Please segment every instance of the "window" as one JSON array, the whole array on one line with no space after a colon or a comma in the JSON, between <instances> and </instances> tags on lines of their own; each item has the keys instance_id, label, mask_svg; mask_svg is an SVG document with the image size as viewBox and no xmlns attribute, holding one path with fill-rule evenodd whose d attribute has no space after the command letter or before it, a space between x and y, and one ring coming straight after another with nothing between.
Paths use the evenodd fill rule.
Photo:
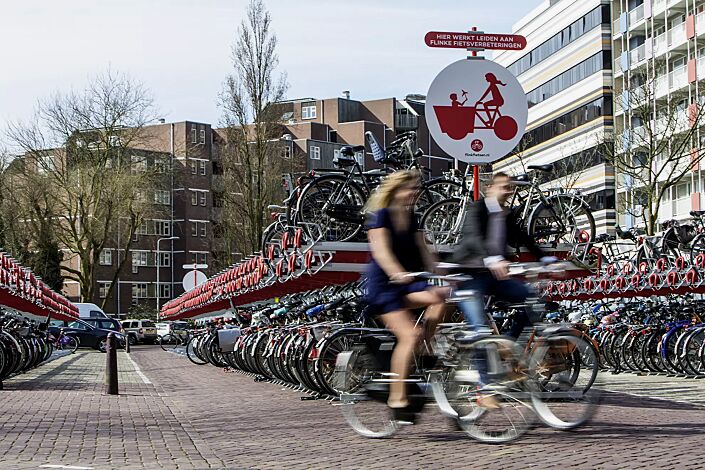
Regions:
<instances>
[{"instance_id":1,"label":"window","mask_svg":"<svg viewBox=\"0 0 705 470\"><path fill-rule=\"evenodd\" d=\"M197 253L197 264L207 264L207 253Z\"/></svg>"},{"instance_id":2,"label":"window","mask_svg":"<svg viewBox=\"0 0 705 470\"><path fill-rule=\"evenodd\" d=\"M334 161L337 161L340 156L340 149L334 149L334 154L333 152L334 157Z\"/></svg>"},{"instance_id":3,"label":"window","mask_svg":"<svg viewBox=\"0 0 705 470\"><path fill-rule=\"evenodd\" d=\"M138 266L148 266L149 251L132 251L132 263L133 267Z\"/></svg>"},{"instance_id":4,"label":"window","mask_svg":"<svg viewBox=\"0 0 705 470\"><path fill-rule=\"evenodd\" d=\"M149 233L148 224L148 220L144 220L137 228L135 233L139 235L148 235Z\"/></svg>"},{"instance_id":5,"label":"window","mask_svg":"<svg viewBox=\"0 0 705 470\"><path fill-rule=\"evenodd\" d=\"M192 143L194 144L198 143L197 134L197 129L196 125L192 125L191 128L192 139Z\"/></svg>"},{"instance_id":6,"label":"window","mask_svg":"<svg viewBox=\"0 0 705 470\"><path fill-rule=\"evenodd\" d=\"M203 238L205 238L207 234L206 223L202 222L200 224L200 236Z\"/></svg>"},{"instance_id":7,"label":"window","mask_svg":"<svg viewBox=\"0 0 705 470\"><path fill-rule=\"evenodd\" d=\"M206 167L207 161L203 160L202 161L198 161L198 163L200 175L206 175Z\"/></svg>"},{"instance_id":8,"label":"window","mask_svg":"<svg viewBox=\"0 0 705 470\"><path fill-rule=\"evenodd\" d=\"M316 146L311 146L309 151L311 160L321 160L320 147Z\"/></svg>"},{"instance_id":9,"label":"window","mask_svg":"<svg viewBox=\"0 0 705 470\"><path fill-rule=\"evenodd\" d=\"M147 168L147 160L145 156L132 155L131 158L131 166L133 171L136 172L141 171L145 171Z\"/></svg>"},{"instance_id":10,"label":"window","mask_svg":"<svg viewBox=\"0 0 705 470\"><path fill-rule=\"evenodd\" d=\"M76 321L69 323L67 326L68 328L80 330L85 330L83 331L90 329L83 322Z\"/></svg>"},{"instance_id":11,"label":"window","mask_svg":"<svg viewBox=\"0 0 705 470\"><path fill-rule=\"evenodd\" d=\"M601 5L559 32L535 48L513 63L508 67L509 71L516 76L518 76L576 40L583 35L594 28L604 23L609 25L610 21L610 5Z\"/></svg>"},{"instance_id":12,"label":"window","mask_svg":"<svg viewBox=\"0 0 705 470\"><path fill-rule=\"evenodd\" d=\"M202 206L206 206L207 197L207 193L205 191L201 191L203 192L200 192L199 197L200 205Z\"/></svg>"},{"instance_id":13,"label":"window","mask_svg":"<svg viewBox=\"0 0 705 470\"><path fill-rule=\"evenodd\" d=\"M164 267L170 267L171 265L171 253L169 252L164 252L160 251L159 254L159 266Z\"/></svg>"},{"instance_id":14,"label":"window","mask_svg":"<svg viewBox=\"0 0 705 470\"><path fill-rule=\"evenodd\" d=\"M286 145L283 147L282 154L282 158L287 159L291 159L292 157L292 150L290 146Z\"/></svg>"},{"instance_id":15,"label":"window","mask_svg":"<svg viewBox=\"0 0 705 470\"><path fill-rule=\"evenodd\" d=\"M112 250L110 249L103 249L100 254L99 257L99 264L101 265L108 266L112 265Z\"/></svg>"},{"instance_id":16,"label":"window","mask_svg":"<svg viewBox=\"0 0 705 470\"><path fill-rule=\"evenodd\" d=\"M192 230L191 232L193 237L197 237L198 235L198 223L196 222L192 222Z\"/></svg>"},{"instance_id":17,"label":"window","mask_svg":"<svg viewBox=\"0 0 705 470\"><path fill-rule=\"evenodd\" d=\"M193 160L190 161L191 174L196 175L198 171L197 165L197 161Z\"/></svg>"},{"instance_id":18,"label":"window","mask_svg":"<svg viewBox=\"0 0 705 470\"><path fill-rule=\"evenodd\" d=\"M191 197L191 205L194 206L198 205L198 192L194 190L192 190Z\"/></svg>"},{"instance_id":19,"label":"window","mask_svg":"<svg viewBox=\"0 0 705 470\"><path fill-rule=\"evenodd\" d=\"M155 204L168 205L170 205L171 202L170 193L168 190L156 190L154 196L154 200Z\"/></svg>"},{"instance_id":20,"label":"window","mask_svg":"<svg viewBox=\"0 0 705 470\"><path fill-rule=\"evenodd\" d=\"M148 298L149 290L149 283L132 283L132 298L135 299L144 298Z\"/></svg>"},{"instance_id":21,"label":"window","mask_svg":"<svg viewBox=\"0 0 705 470\"><path fill-rule=\"evenodd\" d=\"M106 298L108 294L108 291L110 284L109 282L104 282L100 281L102 282L98 282L99 290L99 297L102 299Z\"/></svg>"},{"instance_id":22,"label":"window","mask_svg":"<svg viewBox=\"0 0 705 470\"><path fill-rule=\"evenodd\" d=\"M610 60L609 53L600 52L569 69L545 83L527 93L529 108L557 94L593 74L599 71L610 67L609 60Z\"/></svg>"},{"instance_id":23,"label":"window","mask_svg":"<svg viewBox=\"0 0 705 470\"><path fill-rule=\"evenodd\" d=\"M154 164L155 170L157 173L162 174L168 173L169 169L169 161L163 158L155 158Z\"/></svg>"},{"instance_id":24,"label":"window","mask_svg":"<svg viewBox=\"0 0 705 470\"><path fill-rule=\"evenodd\" d=\"M316 107L315 102L310 102L306 103L302 103L302 119L312 119L316 118Z\"/></svg>"},{"instance_id":25,"label":"window","mask_svg":"<svg viewBox=\"0 0 705 470\"><path fill-rule=\"evenodd\" d=\"M206 133L205 129L201 129L199 134L200 136L200 142L201 144L205 144L206 142Z\"/></svg>"},{"instance_id":26,"label":"window","mask_svg":"<svg viewBox=\"0 0 705 470\"><path fill-rule=\"evenodd\" d=\"M46 174L55 171L56 168L55 163L55 156L44 156L38 159L38 172L41 174Z\"/></svg>"},{"instance_id":27,"label":"window","mask_svg":"<svg viewBox=\"0 0 705 470\"><path fill-rule=\"evenodd\" d=\"M224 193L222 192L214 192L213 195L213 206L217 208L222 208L224 204Z\"/></svg>"},{"instance_id":28,"label":"window","mask_svg":"<svg viewBox=\"0 0 705 470\"><path fill-rule=\"evenodd\" d=\"M156 235L165 236L170 236L171 234L171 225L170 221L155 220L155 233Z\"/></svg>"},{"instance_id":29,"label":"window","mask_svg":"<svg viewBox=\"0 0 705 470\"><path fill-rule=\"evenodd\" d=\"M354 156L355 159L358 164L364 169L364 152L356 152Z\"/></svg>"},{"instance_id":30,"label":"window","mask_svg":"<svg viewBox=\"0 0 705 470\"><path fill-rule=\"evenodd\" d=\"M159 283L159 295L160 299L170 299L171 297L171 285L168 283Z\"/></svg>"}]
</instances>

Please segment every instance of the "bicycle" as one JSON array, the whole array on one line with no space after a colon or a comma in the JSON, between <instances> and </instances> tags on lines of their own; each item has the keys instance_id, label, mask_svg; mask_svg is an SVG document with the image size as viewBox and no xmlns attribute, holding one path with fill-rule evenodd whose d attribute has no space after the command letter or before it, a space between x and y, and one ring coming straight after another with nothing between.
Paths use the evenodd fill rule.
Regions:
<instances>
[{"instance_id":1,"label":"bicycle","mask_svg":"<svg viewBox=\"0 0 705 470\"><path fill-rule=\"evenodd\" d=\"M170 332L160 337L159 338L159 344L161 348L165 351L170 349L174 349L181 346L185 346L189 343L191 336L188 330L182 330L178 333Z\"/></svg>"},{"instance_id":2,"label":"bicycle","mask_svg":"<svg viewBox=\"0 0 705 470\"><path fill-rule=\"evenodd\" d=\"M534 413L546 424L557 429L572 429L586 423L594 412L599 401L599 392L591 383L588 389L575 390L574 374L584 363L593 368L598 361L593 348L582 337L569 334L554 325L546 328L535 338L528 357L523 354L525 350L511 338L491 334L490 330L470 333L464 324L441 324L433 341L438 360L428 364L418 356L415 360L415 371L407 380L410 405L408 418L411 422L429 399L435 400L442 414L457 420L459 425L469 436L482 442L493 443L507 442L517 438L529 430ZM389 384L395 379L387 372L395 340L393 334L385 329L365 329L351 351L340 352L336 365L337 383L341 384L340 404L344 417L353 430L364 437L377 438L391 437L399 428L399 423L390 416L390 410L386 405ZM501 406L498 410L482 408L475 403L479 377L472 358L487 353L490 384L482 390L493 395ZM426 273L413 273L414 278L447 282L462 281L468 278L456 275L437 276ZM476 292L454 290L448 301L452 303L475 300ZM570 355L573 359L567 372L554 357L558 354Z\"/></svg>"},{"instance_id":3,"label":"bicycle","mask_svg":"<svg viewBox=\"0 0 705 470\"><path fill-rule=\"evenodd\" d=\"M64 329L60 329L58 337L55 337L49 333L47 338L49 343L57 350L68 350L72 353L76 352L80 345L79 339L74 336L69 335L65 334Z\"/></svg>"}]
</instances>

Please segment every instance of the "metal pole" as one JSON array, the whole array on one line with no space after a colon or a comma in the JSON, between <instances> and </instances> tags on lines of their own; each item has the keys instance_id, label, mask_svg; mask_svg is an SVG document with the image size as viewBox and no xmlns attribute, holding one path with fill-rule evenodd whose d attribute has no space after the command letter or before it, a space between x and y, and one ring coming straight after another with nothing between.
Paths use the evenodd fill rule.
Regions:
<instances>
[{"instance_id":1,"label":"metal pole","mask_svg":"<svg viewBox=\"0 0 705 470\"><path fill-rule=\"evenodd\" d=\"M116 339L114 333L110 332L107 337L106 352L106 373L105 377L106 393L110 395L118 395L118 380L117 357Z\"/></svg>"},{"instance_id":2,"label":"metal pole","mask_svg":"<svg viewBox=\"0 0 705 470\"><path fill-rule=\"evenodd\" d=\"M479 169L479 165L473 165L473 200L475 201L479 200L480 196L480 188Z\"/></svg>"},{"instance_id":3,"label":"metal pole","mask_svg":"<svg viewBox=\"0 0 705 470\"><path fill-rule=\"evenodd\" d=\"M160 253L159 248L159 244L162 239L158 239L156 245L156 304L156 308L157 312L156 317L157 321L159 321L160 307L159 303L160 299L159 285L160 277L160 260L159 255Z\"/></svg>"}]
</instances>

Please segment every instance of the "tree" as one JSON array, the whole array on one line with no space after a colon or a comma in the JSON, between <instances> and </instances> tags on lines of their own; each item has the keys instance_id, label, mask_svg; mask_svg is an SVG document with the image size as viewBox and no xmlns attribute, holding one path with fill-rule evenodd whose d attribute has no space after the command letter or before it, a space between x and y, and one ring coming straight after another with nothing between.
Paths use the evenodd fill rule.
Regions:
<instances>
[{"instance_id":1,"label":"tree","mask_svg":"<svg viewBox=\"0 0 705 470\"><path fill-rule=\"evenodd\" d=\"M615 123L615 133L606 137L601 144L605 159L616 168L618 182L626 191L619 208L641 220L647 233L652 236L658 229L659 210L668 191L693 169L697 168L705 155L697 131L703 125L704 113L703 104L691 102L687 92L665 93L669 86L669 77L664 70L664 64L658 64L630 72L631 87L617 94L615 103L625 110L625 118L630 118L630 126L625 126L619 122Z\"/></svg>"},{"instance_id":2,"label":"tree","mask_svg":"<svg viewBox=\"0 0 705 470\"><path fill-rule=\"evenodd\" d=\"M92 301L95 293L97 268L102 250L119 239L124 241L117 253L116 269L108 290L108 298L121 269L127 261L134 232L154 210L153 196L146 193L160 187L163 177L155 168L160 156L137 150L143 147L142 127L156 116L151 97L142 85L121 74L108 71L93 78L84 90L59 93L39 102L35 115L29 123L11 123L7 133L10 143L18 149L19 156L10 167L14 197L24 216L16 229L24 231L29 247L40 259L44 259L37 248L48 233L70 255L62 267L65 277L79 283L81 301Z\"/></svg>"},{"instance_id":3,"label":"tree","mask_svg":"<svg viewBox=\"0 0 705 470\"><path fill-rule=\"evenodd\" d=\"M263 230L267 222L267 206L280 201L283 194L281 186L281 175L293 162L284 157L284 147L280 140L284 132L282 108L277 104L283 100L288 85L284 74L277 74L278 58L276 51L277 39L271 28L271 17L262 0L251 0L246 11L246 17L240 24L232 50L233 73L227 77L220 98L220 106L222 110L222 145L219 149L223 164L224 197L223 204L223 213L228 215L221 222L221 231L228 256L234 251L248 254L257 251ZM221 262L226 265L233 261L227 256Z\"/></svg>"}]
</instances>

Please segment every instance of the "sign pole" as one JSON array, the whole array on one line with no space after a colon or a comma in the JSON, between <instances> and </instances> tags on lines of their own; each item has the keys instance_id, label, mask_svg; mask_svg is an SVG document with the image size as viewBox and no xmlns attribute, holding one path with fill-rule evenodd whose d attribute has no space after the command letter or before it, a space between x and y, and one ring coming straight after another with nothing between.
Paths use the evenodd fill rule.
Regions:
<instances>
[{"instance_id":1,"label":"sign pole","mask_svg":"<svg viewBox=\"0 0 705 470\"><path fill-rule=\"evenodd\" d=\"M479 165L475 164L473 166L473 200L478 201L480 197ZM467 58L477 58L477 49L468 49L472 55ZM477 33L477 27L473 26L468 33Z\"/></svg>"}]
</instances>

